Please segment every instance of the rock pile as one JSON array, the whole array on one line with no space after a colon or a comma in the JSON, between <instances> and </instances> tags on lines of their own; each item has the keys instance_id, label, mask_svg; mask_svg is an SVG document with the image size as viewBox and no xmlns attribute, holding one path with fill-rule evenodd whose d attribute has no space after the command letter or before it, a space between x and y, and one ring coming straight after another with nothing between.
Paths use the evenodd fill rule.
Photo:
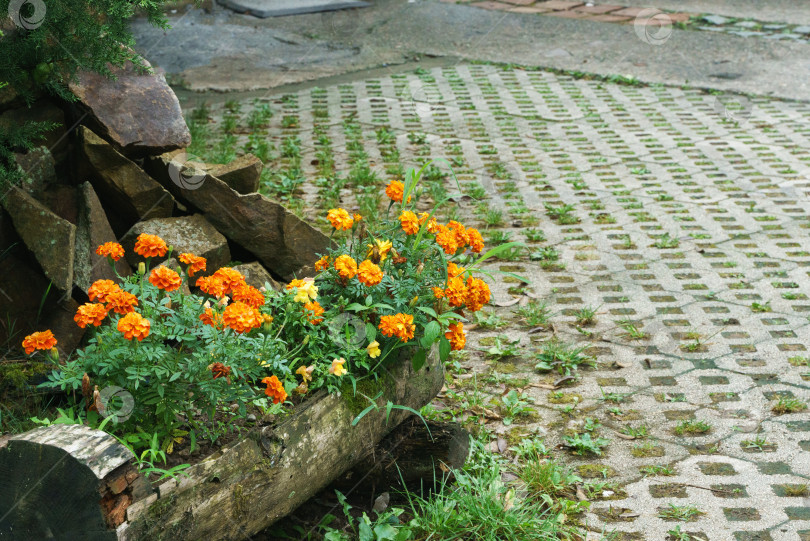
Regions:
<instances>
[{"instance_id":1,"label":"rock pile","mask_svg":"<svg viewBox=\"0 0 810 541\"><path fill-rule=\"evenodd\" d=\"M20 337L46 324L55 331L62 353L71 352L83 338L72 320L77 303L85 302L87 288L97 279L129 275L140 261L131 249L139 233L159 234L178 252L190 252L207 258L210 272L236 259L249 281L261 285L311 273L318 254L324 252L330 240L279 204L257 193L263 164L256 156L244 155L227 166L188 162L184 149L192 142L178 100L162 75L140 74L129 68L118 70L114 80L82 72L70 88L80 102L67 104L43 97L28 107L9 94L0 95L0 128L27 120L47 120L60 125L48 133L41 147L14 155L26 181L2 190L0 216L0 342ZM128 254L113 269L94 252L97 246L108 241L121 242Z\"/></svg>"}]
</instances>

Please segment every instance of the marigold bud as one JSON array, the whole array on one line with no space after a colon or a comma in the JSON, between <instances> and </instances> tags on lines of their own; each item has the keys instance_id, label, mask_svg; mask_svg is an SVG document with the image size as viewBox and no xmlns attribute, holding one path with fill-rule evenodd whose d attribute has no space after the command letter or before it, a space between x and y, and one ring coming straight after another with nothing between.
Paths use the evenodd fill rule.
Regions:
<instances>
[{"instance_id":1,"label":"marigold bud","mask_svg":"<svg viewBox=\"0 0 810 541\"><path fill-rule=\"evenodd\" d=\"M143 262L139 262L138 267L138 274L140 275L144 275L146 271L145 263Z\"/></svg>"},{"instance_id":2,"label":"marigold bud","mask_svg":"<svg viewBox=\"0 0 810 541\"><path fill-rule=\"evenodd\" d=\"M50 351L50 355L54 362L58 362L59 360L59 353L57 348L53 347Z\"/></svg>"}]
</instances>

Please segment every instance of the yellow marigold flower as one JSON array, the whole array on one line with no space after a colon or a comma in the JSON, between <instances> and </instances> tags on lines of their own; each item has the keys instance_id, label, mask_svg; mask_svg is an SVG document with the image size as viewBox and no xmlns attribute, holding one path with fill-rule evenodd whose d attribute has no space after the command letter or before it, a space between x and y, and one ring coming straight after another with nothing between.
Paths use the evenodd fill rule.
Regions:
<instances>
[{"instance_id":1,"label":"yellow marigold flower","mask_svg":"<svg viewBox=\"0 0 810 541\"><path fill-rule=\"evenodd\" d=\"M118 320L117 329L124 334L125 338L129 340L135 338L139 341L141 341L150 334L150 322L140 314L134 311L127 314Z\"/></svg>"},{"instance_id":2,"label":"yellow marigold flower","mask_svg":"<svg viewBox=\"0 0 810 541\"><path fill-rule=\"evenodd\" d=\"M346 279L350 279L354 277L357 272L357 263L350 255L341 255L336 258L334 265L339 274L340 277Z\"/></svg>"},{"instance_id":3,"label":"yellow marigold flower","mask_svg":"<svg viewBox=\"0 0 810 541\"><path fill-rule=\"evenodd\" d=\"M237 285L245 283L245 277L238 271L229 267L223 267L214 272L213 276L220 280L224 289L224 294L230 294Z\"/></svg>"},{"instance_id":4,"label":"yellow marigold flower","mask_svg":"<svg viewBox=\"0 0 810 541\"><path fill-rule=\"evenodd\" d=\"M130 313L138 306L138 298L133 294L120 289L106 296L107 309L123 315Z\"/></svg>"},{"instance_id":5,"label":"yellow marigold flower","mask_svg":"<svg viewBox=\"0 0 810 541\"><path fill-rule=\"evenodd\" d=\"M324 308L316 301L311 302L304 303L304 308L308 313L307 318L310 323L314 325L321 323L323 321L323 317L319 317L324 313Z\"/></svg>"},{"instance_id":6,"label":"yellow marigold flower","mask_svg":"<svg viewBox=\"0 0 810 541\"><path fill-rule=\"evenodd\" d=\"M406 342L414 337L415 327L413 323L413 316L408 314L398 313L398 314L386 316L381 316L378 327L383 335L388 336L397 336L402 342Z\"/></svg>"},{"instance_id":7,"label":"yellow marigold flower","mask_svg":"<svg viewBox=\"0 0 810 541\"><path fill-rule=\"evenodd\" d=\"M207 259L188 253L181 253L178 258L180 262L188 265L187 273L189 277L193 276L197 271L206 271Z\"/></svg>"},{"instance_id":8,"label":"yellow marigold flower","mask_svg":"<svg viewBox=\"0 0 810 541\"><path fill-rule=\"evenodd\" d=\"M261 380L262 383L266 384L265 394L273 399L273 403L276 404L285 401L288 396L282 384L276 375L270 377L266 377Z\"/></svg>"},{"instance_id":9,"label":"yellow marigold flower","mask_svg":"<svg viewBox=\"0 0 810 541\"><path fill-rule=\"evenodd\" d=\"M484 242L481 233L477 229L471 228L466 229L467 239L467 243L470 247L471 251L475 253L480 253L484 248Z\"/></svg>"},{"instance_id":10,"label":"yellow marigold flower","mask_svg":"<svg viewBox=\"0 0 810 541\"><path fill-rule=\"evenodd\" d=\"M368 250L366 257L371 259L374 255L375 247L380 260L373 262L377 263L385 261L389 252L392 248L392 242L388 240L384 240L375 239L373 244L367 244Z\"/></svg>"},{"instance_id":11,"label":"yellow marigold flower","mask_svg":"<svg viewBox=\"0 0 810 541\"><path fill-rule=\"evenodd\" d=\"M349 230L353 225L353 219L345 209L339 208L335 209L330 209L327 214L327 218L332 225L337 230Z\"/></svg>"},{"instance_id":12,"label":"yellow marigold flower","mask_svg":"<svg viewBox=\"0 0 810 541\"><path fill-rule=\"evenodd\" d=\"M339 359L335 359L333 360L329 370L329 373L334 375L340 377L347 373L347 369L343 365L347 362L343 357Z\"/></svg>"},{"instance_id":13,"label":"yellow marigold flower","mask_svg":"<svg viewBox=\"0 0 810 541\"><path fill-rule=\"evenodd\" d=\"M455 254L458 249L458 246L455 232L446 226L440 224L437 226L436 237L436 242L442 247L446 254L451 255Z\"/></svg>"},{"instance_id":14,"label":"yellow marigold flower","mask_svg":"<svg viewBox=\"0 0 810 541\"><path fill-rule=\"evenodd\" d=\"M316 366L312 365L308 367L303 365L296 370L296 374L301 375L304 383L306 383L312 380L312 374Z\"/></svg>"},{"instance_id":15,"label":"yellow marigold flower","mask_svg":"<svg viewBox=\"0 0 810 541\"><path fill-rule=\"evenodd\" d=\"M448 262L447 270L448 272L448 278L452 279L464 273L466 269L462 267L457 266L454 262Z\"/></svg>"},{"instance_id":16,"label":"yellow marigold flower","mask_svg":"<svg viewBox=\"0 0 810 541\"><path fill-rule=\"evenodd\" d=\"M418 233L420 227L418 219L414 213L410 211L403 211L399 217L401 224L403 230L406 234L411 235Z\"/></svg>"},{"instance_id":17,"label":"yellow marigold flower","mask_svg":"<svg viewBox=\"0 0 810 541\"><path fill-rule=\"evenodd\" d=\"M314 267L316 271L320 272L326 269L330 266L329 255L324 255L315 263Z\"/></svg>"},{"instance_id":18,"label":"yellow marigold flower","mask_svg":"<svg viewBox=\"0 0 810 541\"><path fill-rule=\"evenodd\" d=\"M25 337L22 343L22 345L25 349L26 354L30 354L37 350L50 350L57 345L57 341L51 330L46 330L44 331L35 332Z\"/></svg>"},{"instance_id":19,"label":"yellow marigold flower","mask_svg":"<svg viewBox=\"0 0 810 541\"><path fill-rule=\"evenodd\" d=\"M443 288L437 287L432 287L433 294L436 299L440 299L443 298L445 293Z\"/></svg>"},{"instance_id":20,"label":"yellow marigold flower","mask_svg":"<svg viewBox=\"0 0 810 541\"><path fill-rule=\"evenodd\" d=\"M354 222L360 222L363 218L361 214L355 213L354 215L353 213L353 218Z\"/></svg>"},{"instance_id":21,"label":"yellow marigold flower","mask_svg":"<svg viewBox=\"0 0 810 541\"><path fill-rule=\"evenodd\" d=\"M467 281L467 294L465 302L467 308L474 312L479 310L490 301L491 293L488 285L482 280L471 277L470 276Z\"/></svg>"},{"instance_id":22,"label":"yellow marigold flower","mask_svg":"<svg viewBox=\"0 0 810 541\"><path fill-rule=\"evenodd\" d=\"M91 301L97 301L101 303L107 302L107 297L113 293L120 290L120 287L114 281L106 279L101 279L96 281L88 288L88 296Z\"/></svg>"},{"instance_id":23,"label":"yellow marigold flower","mask_svg":"<svg viewBox=\"0 0 810 541\"><path fill-rule=\"evenodd\" d=\"M365 285L370 287L379 284L383 277L383 273L379 266L378 266L369 260L365 260L359 264L357 275L358 280Z\"/></svg>"},{"instance_id":24,"label":"yellow marigold flower","mask_svg":"<svg viewBox=\"0 0 810 541\"><path fill-rule=\"evenodd\" d=\"M104 319L108 313L107 309L103 304L95 303L85 303L78 308L74 320L80 328L85 328L87 325L100 326Z\"/></svg>"},{"instance_id":25,"label":"yellow marigold flower","mask_svg":"<svg viewBox=\"0 0 810 541\"><path fill-rule=\"evenodd\" d=\"M374 340L366 347L369 357L374 358L379 357L381 353L379 341Z\"/></svg>"},{"instance_id":26,"label":"yellow marigold flower","mask_svg":"<svg viewBox=\"0 0 810 541\"><path fill-rule=\"evenodd\" d=\"M263 322L263 318L258 310L242 302L233 302L226 307L222 314L223 324L238 333L248 332L254 328L261 326Z\"/></svg>"},{"instance_id":27,"label":"yellow marigold flower","mask_svg":"<svg viewBox=\"0 0 810 541\"><path fill-rule=\"evenodd\" d=\"M97 255L104 257L104 256L108 257L114 261L120 260L124 255L124 250L122 246L118 243L114 242L106 242L97 247L96 252Z\"/></svg>"},{"instance_id":28,"label":"yellow marigold flower","mask_svg":"<svg viewBox=\"0 0 810 541\"><path fill-rule=\"evenodd\" d=\"M151 271L149 281L151 283L158 288L170 292L179 289L182 283L182 280L178 273L162 265Z\"/></svg>"},{"instance_id":29,"label":"yellow marigold flower","mask_svg":"<svg viewBox=\"0 0 810 541\"><path fill-rule=\"evenodd\" d=\"M457 307L462 306L468 298L468 294L466 285L462 276L456 276L448 281L448 286L445 291L445 296L448 300L450 306Z\"/></svg>"},{"instance_id":30,"label":"yellow marigold flower","mask_svg":"<svg viewBox=\"0 0 810 541\"><path fill-rule=\"evenodd\" d=\"M463 349L466 343L466 337L463 328L463 322L458 322L450 325L447 332L445 332L445 336L450 342L452 350L459 350Z\"/></svg>"},{"instance_id":31,"label":"yellow marigold flower","mask_svg":"<svg viewBox=\"0 0 810 541\"><path fill-rule=\"evenodd\" d=\"M241 283L234 286L232 293L232 297L234 301L242 302L254 308L258 308L264 305L265 301L265 297L257 288L245 283Z\"/></svg>"},{"instance_id":32,"label":"yellow marigold flower","mask_svg":"<svg viewBox=\"0 0 810 541\"><path fill-rule=\"evenodd\" d=\"M313 278L308 278L304 279L294 279L285 287L289 290L295 289L295 293L294 302L305 303L311 300L313 301L317 298L318 288L315 284Z\"/></svg>"},{"instance_id":33,"label":"yellow marigold flower","mask_svg":"<svg viewBox=\"0 0 810 541\"><path fill-rule=\"evenodd\" d=\"M168 248L164 240L158 236L143 233L138 236L133 250L139 255L146 258L153 257L162 257L167 253Z\"/></svg>"}]
</instances>

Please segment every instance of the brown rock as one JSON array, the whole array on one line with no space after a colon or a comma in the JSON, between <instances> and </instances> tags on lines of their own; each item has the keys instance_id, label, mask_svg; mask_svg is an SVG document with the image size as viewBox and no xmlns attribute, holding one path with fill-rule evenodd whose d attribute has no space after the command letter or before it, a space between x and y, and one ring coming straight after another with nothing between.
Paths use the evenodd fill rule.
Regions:
<instances>
[{"instance_id":1,"label":"brown rock","mask_svg":"<svg viewBox=\"0 0 810 541\"><path fill-rule=\"evenodd\" d=\"M55 182L57 178L55 167L55 161L51 153L46 146L37 147L26 153L15 154L15 161L24 174L24 179L20 187L34 197L40 196L47 186Z\"/></svg>"},{"instance_id":2,"label":"brown rock","mask_svg":"<svg viewBox=\"0 0 810 541\"><path fill-rule=\"evenodd\" d=\"M227 165L210 165L207 169L208 174L223 181L234 190L242 194L254 193L258 190L260 177L263 168L263 164L261 160L252 154L246 154L239 157Z\"/></svg>"},{"instance_id":3,"label":"brown rock","mask_svg":"<svg viewBox=\"0 0 810 541\"><path fill-rule=\"evenodd\" d=\"M207 270L199 275L208 275L229 262L231 257L226 238L221 234L200 213L192 216L154 219L138 223L122 238L122 244L126 251L127 260L134 266L145 260L133 251L137 237L143 233L157 235L164 239L169 246L173 248L172 257L177 258L180 253L189 252L207 259ZM152 266L166 258L153 258Z\"/></svg>"},{"instance_id":4,"label":"brown rock","mask_svg":"<svg viewBox=\"0 0 810 541\"><path fill-rule=\"evenodd\" d=\"M68 86L89 112L100 133L118 146L128 156L140 156L155 154L186 147L191 143L190 133L183 117L179 102L162 74L142 74L137 72L130 63L124 68L112 67L115 80L91 71L82 71L77 74L77 79Z\"/></svg>"},{"instance_id":5,"label":"brown rock","mask_svg":"<svg viewBox=\"0 0 810 541\"><path fill-rule=\"evenodd\" d=\"M55 286L63 291L71 291L73 284L73 272L74 250L76 227L68 221L61 218L19 188L13 186L7 193L2 204L10 216L17 232L36 258L48 278L52 280Z\"/></svg>"},{"instance_id":6,"label":"brown rock","mask_svg":"<svg viewBox=\"0 0 810 541\"><path fill-rule=\"evenodd\" d=\"M48 99L35 101L30 107L14 108L6 111L0 115L0 130L18 126L27 121L48 122L56 124L54 128L44 133L44 138L34 143L41 144L49 148L58 162L61 161L61 155L65 153L68 147L67 142L65 122L65 116L63 110Z\"/></svg>"},{"instance_id":7,"label":"brown rock","mask_svg":"<svg viewBox=\"0 0 810 541\"><path fill-rule=\"evenodd\" d=\"M251 262L253 263L242 264L232 267L245 277L245 282L254 287L259 288L263 287L268 283L274 290L279 291L281 290L281 286L259 262Z\"/></svg>"},{"instance_id":8,"label":"brown rock","mask_svg":"<svg viewBox=\"0 0 810 541\"><path fill-rule=\"evenodd\" d=\"M117 239L110 225L105 212L90 182L86 182L79 187L80 207L77 225L74 266L74 283L81 289L86 292L93 282L100 279L117 280L116 274L108 263L108 258L99 256L95 252L97 247L106 242L116 242ZM115 269L120 276L127 276L131 274L131 270L124 258L115 263Z\"/></svg>"},{"instance_id":9,"label":"brown rock","mask_svg":"<svg viewBox=\"0 0 810 541\"><path fill-rule=\"evenodd\" d=\"M73 319L80 304L70 297L68 297L62 301L58 303L52 308L47 311L47 316L44 321L42 327L52 331L57 340L57 347L60 353L60 358L63 360L78 347L85 333L86 329L79 327Z\"/></svg>"},{"instance_id":10,"label":"brown rock","mask_svg":"<svg viewBox=\"0 0 810 541\"><path fill-rule=\"evenodd\" d=\"M112 146L86 127L80 126L78 131L81 139L81 152L83 159L80 165L79 178L89 178L99 197L111 211L110 219L114 230L123 233L133 224L138 221L171 216L174 205L173 199L169 193L134 163L115 150Z\"/></svg>"},{"instance_id":11,"label":"brown rock","mask_svg":"<svg viewBox=\"0 0 810 541\"><path fill-rule=\"evenodd\" d=\"M147 160L146 168L177 197L200 211L223 234L255 255L265 267L286 280L298 275L312 274L319 253L325 252L329 242L328 237L290 212L281 205L257 193L246 195L239 194L222 181L209 175L189 189L182 188L171 180L168 167L171 157L165 155Z\"/></svg>"}]
</instances>

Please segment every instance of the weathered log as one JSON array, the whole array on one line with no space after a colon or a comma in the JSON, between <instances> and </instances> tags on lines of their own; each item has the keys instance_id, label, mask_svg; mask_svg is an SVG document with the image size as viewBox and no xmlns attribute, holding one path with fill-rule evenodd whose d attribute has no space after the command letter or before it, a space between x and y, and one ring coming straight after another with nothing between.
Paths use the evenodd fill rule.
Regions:
<instances>
[{"instance_id":1,"label":"weathered log","mask_svg":"<svg viewBox=\"0 0 810 541\"><path fill-rule=\"evenodd\" d=\"M468 431L456 424L427 422L427 425L417 418L412 418L402 423L375 446L374 451L358 462L335 481L330 487L345 493L356 491L374 494L391 489L406 489L417 492L432 488L435 482L443 479L451 469L458 469L463 467L469 454L470 444Z\"/></svg>"},{"instance_id":2,"label":"weathered log","mask_svg":"<svg viewBox=\"0 0 810 541\"><path fill-rule=\"evenodd\" d=\"M88 441L66 442L65 427L41 428L12 438L0 451L0 539L15 539L20 530L32 533L21 538L63 538L137 540L157 540L242 539L264 529L299 506L372 451L377 442L411 414L396 408L386 413L387 402L417 409L428 403L440 390L444 381L443 366L434 351L419 372L414 372L409 359L401 359L390 365L377 382L363 381L358 383L356 396L349 385L341 395L318 392L294 409L277 424L257 429L184 471L188 475L160 484L154 492L139 489L138 481L115 485L119 499L110 504L110 479L120 473L117 468L131 467L130 454L107 434L80 427L66 427L87 434ZM370 411L352 427L352 422L371 402L362 395L376 399L379 409ZM126 523L115 523L122 506L126 511ZM62 536L63 531L82 534ZM48 471L59 471L54 477Z\"/></svg>"}]
</instances>

